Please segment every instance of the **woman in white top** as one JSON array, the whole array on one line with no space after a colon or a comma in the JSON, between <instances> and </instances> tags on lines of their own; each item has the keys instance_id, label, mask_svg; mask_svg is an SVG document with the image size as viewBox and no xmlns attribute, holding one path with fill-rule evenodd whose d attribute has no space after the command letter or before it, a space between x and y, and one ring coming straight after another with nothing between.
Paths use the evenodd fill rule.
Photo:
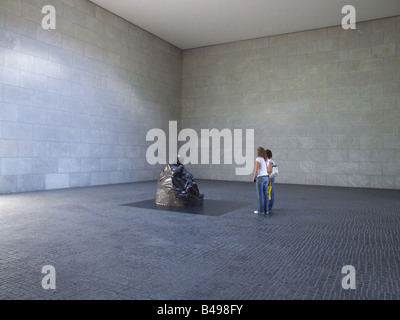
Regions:
<instances>
[{"instance_id":1,"label":"woman in white top","mask_svg":"<svg viewBox=\"0 0 400 320\"><path fill-rule=\"evenodd\" d=\"M256 164L254 173L253 182L256 182L256 187L258 202L258 210L253 212L256 214L268 214L268 187L269 181L268 176L268 172L271 172L272 168L272 164L265 161L266 156L264 148L258 146L257 153Z\"/></svg>"}]
</instances>

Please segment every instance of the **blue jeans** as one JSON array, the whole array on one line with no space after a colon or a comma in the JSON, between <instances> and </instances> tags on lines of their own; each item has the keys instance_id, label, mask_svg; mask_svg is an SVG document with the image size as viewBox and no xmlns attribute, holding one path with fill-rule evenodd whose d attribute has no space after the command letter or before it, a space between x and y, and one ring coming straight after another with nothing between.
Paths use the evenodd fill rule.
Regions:
<instances>
[{"instance_id":1,"label":"blue jeans","mask_svg":"<svg viewBox=\"0 0 400 320\"><path fill-rule=\"evenodd\" d=\"M267 212L268 204L268 183L269 181L267 176L263 176L265 177L257 177L256 180L256 186L258 202L258 212L261 213L265 213Z\"/></svg>"},{"instance_id":2,"label":"blue jeans","mask_svg":"<svg viewBox=\"0 0 400 320\"><path fill-rule=\"evenodd\" d=\"M274 202L274 184L275 178L272 178L270 179L271 183L271 199L269 200L268 207L268 211L272 210L272 209Z\"/></svg>"}]
</instances>

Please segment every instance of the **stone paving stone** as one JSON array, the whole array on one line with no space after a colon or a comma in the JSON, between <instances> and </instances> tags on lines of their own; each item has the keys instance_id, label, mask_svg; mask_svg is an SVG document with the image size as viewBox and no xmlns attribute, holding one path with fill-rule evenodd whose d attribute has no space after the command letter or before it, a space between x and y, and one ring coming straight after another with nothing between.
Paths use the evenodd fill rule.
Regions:
<instances>
[{"instance_id":1,"label":"stone paving stone","mask_svg":"<svg viewBox=\"0 0 400 320\"><path fill-rule=\"evenodd\" d=\"M48 300L97 299L127 300L132 299L205 300L372 300L400 300L400 194L399 190L366 189L275 184L276 204L271 214L267 216L252 214L257 202L255 188L253 183L200 180L198 184L207 199L251 204L220 215L201 215L124 206L123 204L154 199L157 182L148 182L0 195L0 300L38 299ZM45 275L41 271L44 265L53 265L56 271L56 289L42 289L41 282ZM353 265L356 271L356 289L343 289L341 283L345 275L340 272L345 265Z\"/></svg>"}]
</instances>

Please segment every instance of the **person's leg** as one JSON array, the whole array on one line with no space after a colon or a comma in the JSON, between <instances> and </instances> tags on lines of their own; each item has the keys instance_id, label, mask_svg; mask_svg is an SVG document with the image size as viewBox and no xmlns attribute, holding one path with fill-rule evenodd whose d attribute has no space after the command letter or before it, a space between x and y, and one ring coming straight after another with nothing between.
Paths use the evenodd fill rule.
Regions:
<instances>
[{"instance_id":1,"label":"person's leg","mask_svg":"<svg viewBox=\"0 0 400 320\"><path fill-rule=\"evenodd\" d=\"M269 211L273 209L272 208L274 204L274 182L275 178L271 178L270 181L271 179L271 190L270 195L271 193L271 199L269 200L269 204L268 209Z\"/></svg>"},{"instance_id":2,"label":"person's leg","mask_svg":"<svg viewBox=\"0 0 400 320\"><path fill-rule=\"evenodd\" d=\"M263 213L265 212L265 205L264 186L264 177L259 177L257 178L256 179L256 186L258 202L258 213L262 214Z\"/></svg>"},{"instance_id":3,"label":"person's leg","mask_svg":"<svg viewBox=\"0 0 400 320\"><path fill-rule=\"evenodd\" d=\"M264 179L263 189L264 197L264 202L263 209L264 209L263 213L267 214L268 212L269 199L268 190L269 179L270 178L266 177Z\"/></svg>"}]
</instances>

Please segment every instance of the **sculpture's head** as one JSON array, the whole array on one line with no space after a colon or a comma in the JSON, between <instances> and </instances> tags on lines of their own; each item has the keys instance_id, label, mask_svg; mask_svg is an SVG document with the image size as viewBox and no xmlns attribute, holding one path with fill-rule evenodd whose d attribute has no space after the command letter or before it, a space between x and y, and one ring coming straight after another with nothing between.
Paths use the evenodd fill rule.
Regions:
<instances>
[{"instance_id":1,"label":"sculpture's head","mask_svg":"<svg viewBox=\"0 0 400 320\"><path fill-rule=\"evenodd\" d=\"M170 161L169 164L182 164L184 158L180 155L177 155L177 157L175 161Z\"/></svg>"},{"instance_id":2,"label":"sculpture's head","mask_svg":"<svg viewBox=\"0 0 400 320\"><path fill-rule=\"evenodd\" d=\"M184 160L184 158L180 155L178 153L177 158L177 164L182 164Z\"/></svg>"}]
</instances>

